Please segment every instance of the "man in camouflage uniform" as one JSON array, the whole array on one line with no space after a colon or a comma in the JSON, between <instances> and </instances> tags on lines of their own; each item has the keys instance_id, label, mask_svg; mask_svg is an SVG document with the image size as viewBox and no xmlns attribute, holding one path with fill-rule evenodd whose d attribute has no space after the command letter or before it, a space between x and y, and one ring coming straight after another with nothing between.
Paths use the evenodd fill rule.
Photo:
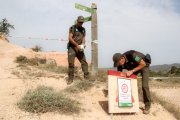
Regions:
<instances>
[{"instance_id":1,"label":"man in camouflage uniform","mask_svg":"<svg viewBox=\"0 0 180 120\"><path fill-rule=\"evenodd\" d=\"M149 79L149 66L151 62L151 59L149 54L145 55L139 52L132 50L131 50L122 54L120 53L116 53L113 55L114 67L118 67L117 68L118 71L122 71L124 69L129 70L126 72L127 76L129 76L133 74L136 74L141 73L142 77L142 86L143 96L144 100L145 108L143 111L144 114L149 114L151 105L151 101L149 87L148 83Z\"/></svg>"},{"instance_id":2,"label":"man in camouflage uniform","mask_svg":"<svg viewBox=\"0 0 180 120\"><path fill-rule=\"evenodd\" d=\"M68 78L69 76L67 84L71 84L73 82L74 76L74 65L75 57L77 57L81 64L82 70L84 73L84 78L87 79L88 79L89 75L88 68L88 63L86 62L85 53L84 55L85 42L85 38L86 32L84 27L82 27L82 25L84 22L84 18L83 16L79 16L77 20L77 23L75 25L71 26L69 30L69 33L68 40L69 38L68 49Z\"/></svg>"}]
</instances>

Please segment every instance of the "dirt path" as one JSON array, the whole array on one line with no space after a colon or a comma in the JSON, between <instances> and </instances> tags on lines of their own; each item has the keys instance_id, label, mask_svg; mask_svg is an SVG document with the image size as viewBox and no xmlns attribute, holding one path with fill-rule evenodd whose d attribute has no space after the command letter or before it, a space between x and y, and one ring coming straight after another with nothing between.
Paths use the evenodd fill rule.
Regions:
<instances>
[{"instance_id":1,"label":"dirt path","mask_svg":"<svg viewBox=\"0 0 180 120\"><path fill-rule=\"evenodd\" d=\"M33 114L26 112L22 111L18 108L16 104L29 89L33 89L40 85L50 86L54 88L58 91L63 89L67 87L66 82L63 78L57 79L42 77L39 79L18 79L15 75L11 74L12 70L16 69L16 64L13 62L16 56L20 54L33 55L33 53L29 50L15 46L2 42L0 42L0 98L0 120L176 120L173 115L166 111L161 105L154 103L152 105L151 113L148 115L144 115L141 110L136 114L121 114L111 115L107 113L108 109L107 100L109 99L104 95L103 90L106 85L104 84L98 84L94 86L91 90L79 94L75 97L82 103L84 110L78 115L65 115L54 112L52 113L37 114ZM141 108L143 105L141 102L140 104Z\"/></svg>"}]
</instances>

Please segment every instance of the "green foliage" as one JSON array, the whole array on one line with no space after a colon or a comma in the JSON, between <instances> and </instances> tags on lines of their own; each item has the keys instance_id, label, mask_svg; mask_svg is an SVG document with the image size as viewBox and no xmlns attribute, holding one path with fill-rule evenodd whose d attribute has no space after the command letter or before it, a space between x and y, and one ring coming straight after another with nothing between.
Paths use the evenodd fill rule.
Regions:
<instances>
[{"instance_id":1,"label":"green foliage","mask_svg":"<svg viewBox=\"0 0 180 120\"><path fill-rule=\"evenodd\" d=\"M151 71L150 69L150 76L153 77L169 77L167 76L176 77L180 77L180 68L175 67L177 66L172 66L170 70L165 72L163 71L157 71L159 72Z\"/></svg>"},{"instance_id":2,"label":"green foliage","mask_svg":"<svg viewBox=\"0 0 180 120\"><path fill-rule=\"evenodd\" d=\"M179 77L180 75L180 68L178 68L176 73Z\"/></svg>"},{"instance_id":3,"label":"green foliage","mask_svg":"<svg viewBox=\"0 0 180 120\"><path fill-rule=\"evenodd\" d=\"M156 76L160 77L165 75L163 72L159 71L158 72L152 71L150 69L150 73L149 73L151 77L158 77Z\"/></svg>"},{"instance_id":4,"label":"green foliage","mask_svg":"<svg viewBox=\"0 0 180 120\"><path fill-rule=\"evenodd\" d=\"M67 114L72 113L79 113L81 109L80 107L80 103L74 100L73 100L67 96L61 93L56 92L50 87L40 86L33 90L29 90L25 95L17 104L19 108L28 112L36 113L40 113L51 112L58 111L58 112Z\"/></svg>"},{"instance_id":5,"label":"green foliage","mask_svg":"<svg viewBox=\"0 0 180 120\"><path fill-rule=\"evenodd\" d=\"M5 17L3 20L2 18L2 21L0 23L0 32L6 34L4 35L9 35L9 31L10 29L14 29L14 26L9 23Z\"/></svg>"},{"instance_id":6,"label":"green foliage","mask_svg":"<svg viewBox=\"0 0 180 120\"><path fill-rule=\"evenodd\" d=\"M176 73L178 68L176 66L172 66L170 72L169 70L170 74L175 74Z\"/></svg>"},{"instance_id":7,"label":"green foliage","mask_svg":"<svg viewBox=\"0 0 180 120\"><path fill-rule=\"evenodd\" d=\"M180 68L175 67L177 66L172 66L169 72L168 71L169 75L169 76L180 77Z\"/></svg>"}]
</instances>

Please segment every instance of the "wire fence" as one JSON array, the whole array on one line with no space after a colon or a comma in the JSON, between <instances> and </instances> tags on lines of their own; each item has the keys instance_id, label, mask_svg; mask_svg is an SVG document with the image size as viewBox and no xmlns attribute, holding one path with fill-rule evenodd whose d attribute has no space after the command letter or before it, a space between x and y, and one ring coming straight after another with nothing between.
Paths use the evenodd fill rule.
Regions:
<instances>
[{"instance_id":1,"label":"wire fence","mask_svg":"<svg viewBox=\"0 0 180 120\"><path fill-rule=\"evenodd\" d=\"M22 39L30 39L34 40L32 39L37 40L48 40L55 41L66 42L69 41L61 38L56 38L42 37L36 37L26 36L28 37L22 36L8 36L8 38ZM87 41L86 39L86 42L90 42L92 41Z\"/></svg>"}]
</instances>

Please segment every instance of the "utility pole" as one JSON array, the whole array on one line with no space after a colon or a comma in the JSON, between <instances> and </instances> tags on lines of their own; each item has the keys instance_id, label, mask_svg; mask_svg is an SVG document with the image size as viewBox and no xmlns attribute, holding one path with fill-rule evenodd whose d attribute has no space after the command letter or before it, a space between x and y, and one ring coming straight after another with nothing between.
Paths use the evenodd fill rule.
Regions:
<instances>
[{"instance_id":1,"label":"utility pole","mask_svg":"<svg viewBox=\"0 0 180 120\"><path fill-rule=\"evenodd\" d=\"M98 36L97 29L97 12L96 14L97 7L95 3L92 3L91 9L92 8L94 12L91 13L91 39L92 37L91 48L92 52L90 53L92 54L91 59L91 74L94 79L97 75L98 69L98 38L97 34Z\"/></svg>"}]
</instances>

